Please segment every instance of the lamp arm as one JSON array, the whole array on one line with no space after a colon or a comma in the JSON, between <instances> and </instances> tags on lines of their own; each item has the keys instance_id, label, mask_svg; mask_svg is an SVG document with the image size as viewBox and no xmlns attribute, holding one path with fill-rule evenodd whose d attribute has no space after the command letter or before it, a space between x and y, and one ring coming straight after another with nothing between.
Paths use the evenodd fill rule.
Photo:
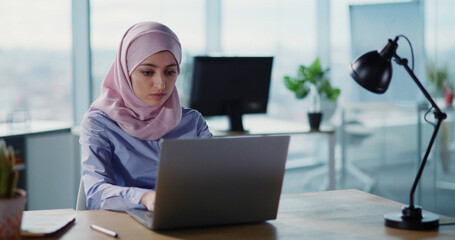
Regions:
<instances>
[{"instance_id":1,"label":"lamp arm","mask_svg":"<svg viewBox=\"0 0 455 240\"><path fill-rule=\"evenodd\" d=\"M413 71L409 68L407 59L400 58L395 52L393 56L395 59L396 63L403 66L419 88L424 95L431 104L431 105L434 109L435 107L436 113L442 113L442 112L430 95L423 86L415 75Z\"/></svg>"},{"instance_id":2,"label":"lamp arm","mask_svg":"<svg viewBox=\"0 0 455 240\"><path fill-rule=\"evenodd\" d=\"M410 207L414 207L414 194L417 187L417 185L420 179L426 163L429 155L431 151L431 149L436 137L441 124L444 119L440 118L438 119L431 138L424 156L422 161L415 179L410 193Z\"/></svg>"},{"instance_id":3,"label":"lamp arm","mask_svg":"<svg viewBox=\"0 0 455 240\"><path fill-rule=\"evenodd\" d=\"M435 110L434 114L437 121L436 125L424 156L413 184L410 195L410 208L414 208L414 194L418 183L420 179L426 163L430 152L442 122L447 117L446 113L442 112L426 90L420 82L413 72L409 67L407 63L407 59L403 59L399 57L395 52L394 57L397 63L403 66L425 96Z\"/></svg>"}]
</instances>

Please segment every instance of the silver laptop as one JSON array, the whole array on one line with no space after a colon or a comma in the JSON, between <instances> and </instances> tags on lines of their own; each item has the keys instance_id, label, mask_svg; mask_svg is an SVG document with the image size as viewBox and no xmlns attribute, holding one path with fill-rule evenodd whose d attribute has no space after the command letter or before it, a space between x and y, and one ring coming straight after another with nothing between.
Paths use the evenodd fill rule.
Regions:
<instances>
[{"instance_id":1,"label":"silver laptop","mask_svg":"<svg viewBox=\"0 0 455 240\"><path fill-rule=\"evenodd\" d=\"M150 229L169 229L260 222L276 218L281 191L290 136L250 136L248 137L233 137L225 138L164 140L161 144L160 160L156 190L155 208L154 212L136 209L126 210L132 217Z\"/></svg>"}]
</instances>

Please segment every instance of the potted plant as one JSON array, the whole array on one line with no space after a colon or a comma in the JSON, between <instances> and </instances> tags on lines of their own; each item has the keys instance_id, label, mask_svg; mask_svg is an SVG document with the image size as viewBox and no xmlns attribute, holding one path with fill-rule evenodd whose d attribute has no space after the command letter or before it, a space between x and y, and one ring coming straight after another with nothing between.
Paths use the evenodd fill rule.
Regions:
<instances>
[{"instance_id":1,"label":"potted plant","mask_svg":"<svg viewBox=\"0 0 455 240\"><path fill-rule=\"evenodd\" d=\"M452 84L449 79L449 70L447 66L448 65L438 66L432 61L428 62L426 69L428 80L432 91L432 95L437 98L444 98L444 103L447 108L453 107L454 88ZM450 125L446 122L442 122L441 127L440 136L438 136L439 142L439 151L440 157L442 164L442 168L445 173L449 172L450 165L452 152L450 149L450 144L451 140L450 131L451 133Z\"/></svg>"},{"instance_id":2,"label":"potted plant","mask_svg":"<svg viewBox=\"0 0 455 240\"><path fill-rule=\"evenodd\" d=\"M24 190L16 189L18 174L17 170L15 170L15 155L14 150L11 146L7 147L6 143L0 138L0 239L20 239L20 231L22 216L25 207L26 199L26 195Z\"/></svg>"},{"instance_id":3,"label":"potted plant","mask_svg":"<svg viewBox=\"0 0 455 240\"><path fill-rule=\"evenodd\" d=\"M433 62L431 61L427 63L426 71L432 94L435 98L444 98L444 102L446 107L452 107L453 99L453 85L449 78L449 70L447 66L448 65L438 66Z\"/></svg>"},{"instance_id":4,"label":"potted plant","mask_svg":"<svg viewBox=\"0 0 455 240\"><path fill-rule=\"evenodd\" d=\"M319 129L319 126L322 119L321 104L321 98L324 97L330 101L334 102L337 100L340 93L340 89L332 87L330 81L326 75L329 71L329 69L322 69L319 58L316 58L312 64L308 66L300 65L296 77L284 76L284 83L287 88L294 93L297 99L303 99L311 95L311 105L308 114L310 128L315 130Z\"/></svg>"},{"instance_id":5,"label":"potted plant","mask_svg":"<svg viewBox=\"0 0 455 240\"><path fill-rule=\"evenodd\" d=\"M443 97L444 90L444 86L448 80L448 67L446 66L437 66L434 61L430 61L427 63L426 70L427 76L432 94L435 98L438 98Z\"/></svg>"}]
</instances>

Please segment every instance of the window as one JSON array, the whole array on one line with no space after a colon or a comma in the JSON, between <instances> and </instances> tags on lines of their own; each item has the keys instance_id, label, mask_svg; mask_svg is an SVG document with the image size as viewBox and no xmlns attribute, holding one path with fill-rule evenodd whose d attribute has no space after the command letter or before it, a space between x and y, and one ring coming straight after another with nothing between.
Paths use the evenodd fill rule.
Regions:
<instances>
[{"instance_id":1,"label":"window","mask_svg":"<svg viewBox=\"0 0 455 240\"><path fill-rule=\"evenodd\" d=\"M5 122L9 114L19 111L27 111L32 119L72 121L71 94L71 15L70 10L71 2L59 0L25 1L4 0L0 2L0 14L2 18L0 25L1 36L0 44L0 122Z\"/></svg>"},{"instance_id":2,"label":"window","mask_svg":"<svg viewBox=\"0 0 455 240\"><path fill-rule=\"evenodd\" d=\"M224 55L270 55L274 57L268 114L275 117L306 120L306 108L309 104L305 104L300 100L296 100L292 93L285 88L283 82L283 75L295 75L300 64L310 64L316 57L316 1L312 0L265 0L261 1L253 0L245 0L243 1L222 1L222 50Z\"/></svg>"},{"instance_id":3,"label":"window","mask_svg":"<svg viewBox=\"0 0 455 240\"><path fill-rule=\"evenodd\" d=\"M455 8L455 2L448 0L428 0L426 3L425 13L427 17L425 23L427 28L425 38L426 43L427 63L434 63L439 68L446 68L448 71L450 81L455 85L455 72L454 68L455 64L455 36L453 23L455 19L453 12ZM437 97L443 97L437 94L436 93L433 85L429 84L429 92Z\"/></svg>"}]
</instances>

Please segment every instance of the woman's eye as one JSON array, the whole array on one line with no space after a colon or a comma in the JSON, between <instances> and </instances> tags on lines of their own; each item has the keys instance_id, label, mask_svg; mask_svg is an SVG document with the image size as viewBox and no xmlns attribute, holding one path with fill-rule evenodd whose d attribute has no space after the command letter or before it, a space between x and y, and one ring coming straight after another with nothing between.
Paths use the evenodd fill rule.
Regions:
<instances>
[{"instance_id":1,"label":"woman's eye","mask_svg":"<svg viewBox=\"0 0 455 240\"><path fill-rule=\"evenodd\" d=\"M142 73L144 76L148 76L152 74L154 72L150 71L142 71Z\"/></svg>"},{"instance_id":2,"label":"woman's eye","mask_svg":"<svg viewBox=\"0 0 455 240\"><path fill-rule=\"evenodd\" d=\"M175 72L177 71L170 70L172 71L166 71L166 74L171 76L177 73Z\"/></svg>"}]
</instances>

